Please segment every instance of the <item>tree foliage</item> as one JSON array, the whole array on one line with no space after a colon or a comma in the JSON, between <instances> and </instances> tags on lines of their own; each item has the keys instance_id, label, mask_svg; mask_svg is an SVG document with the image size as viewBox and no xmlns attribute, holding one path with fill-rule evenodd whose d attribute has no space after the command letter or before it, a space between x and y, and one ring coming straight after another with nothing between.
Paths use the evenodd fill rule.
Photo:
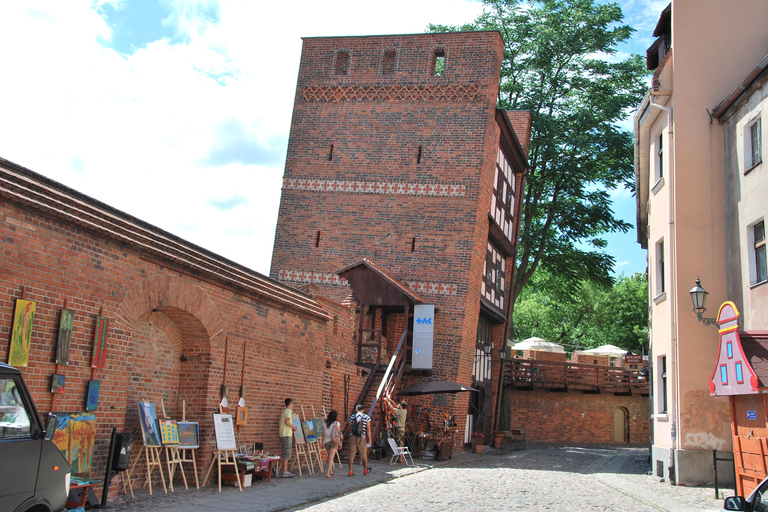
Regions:
<instances>
[{"instance_id":1,"label":"tree foliage","mask_svg":"<svg viewBox=\"0 0 768 512\"><path fill-rule=\"evenodd\" d=\"M514 310L514 319L516 330L516 338L520 340L535 336L550 341L566 345L571 349L578 347L589 348L609 344L637 352L648 353L648 283L645 275L638 273L628 277L620 275L612 286L607 287L588 280L581 281L574 290L566 288L557 277L543 270L536 273L522 293Z\"/></svg>"},{"instance_id":2,"label":"tree foliage","mask_svg":"<svg viewBox=\"0 0 768 512\"><path fill-rule=\"evenodd\" d=\"M604 252L606 233L629 230L630 225L614 216L609 191L621 187L634 188L632 133L617 126L642 99L646 72L643 60L637 55L622 59L616 56L616 47L630 37L634 29L621 23L624 14L616 3L596 5L593 0L546 0L523 2L511 0L486 0L484 12L475 22L459 27L429 25L428 30L434 32L478 30L499 30L505 45L498 106L510 110L529 110L532 115L532 133L529 154L529 169L524 196L521 234L511 300L513 304L538 268L544 269L564 289L575 289L587 280L598 286L610 286L614 258Z\"/></svg>"}]
</instances>

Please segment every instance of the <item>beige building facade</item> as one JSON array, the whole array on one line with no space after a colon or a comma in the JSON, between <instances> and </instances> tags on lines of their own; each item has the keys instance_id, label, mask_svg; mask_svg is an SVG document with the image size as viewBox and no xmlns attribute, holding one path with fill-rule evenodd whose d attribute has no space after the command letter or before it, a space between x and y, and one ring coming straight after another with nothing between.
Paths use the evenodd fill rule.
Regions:
<instances>
[{"instance_id":1,"label":"beige building facade","mask_svg":"<svg viewBox=\"0 0 768 512\"><path fill-rule=\"evenodd\" d=\"M712 110L733 90L734 77L745 76L764 55L768 44L768 33L764 21L768 16L768 3L763 0L741 0L732 3L715 0L674 0L661 14L653 36L657 38L648 51L648 68L653 71L650 88L635 117L635 159L637 194L637 241L647 250L649 293L651 365L651 453L653 474L676 484L699 485L713 482L712 450L731 451L730 413L727 399L709 396L708 385L717 356L718 334L716 328L696 319L689 294L699 276L708 293L710 310L704 317L715 317L717 307L727 299L725 244L724 157L722 126L711 117Z\"/></svg>"}]
</instances>

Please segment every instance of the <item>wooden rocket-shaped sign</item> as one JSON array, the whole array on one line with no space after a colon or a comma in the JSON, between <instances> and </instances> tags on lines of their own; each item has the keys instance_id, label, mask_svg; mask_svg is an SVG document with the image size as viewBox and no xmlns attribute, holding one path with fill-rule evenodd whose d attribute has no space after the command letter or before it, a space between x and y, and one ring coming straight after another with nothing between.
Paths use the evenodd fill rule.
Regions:
<instances>
[{"instance_id":1,"label":"wooden rocket-shaped sign","mask_svg":"<svg viewBox=\"0 0 768 512\"><path fill-rule=\"evenodd\" d=\"M719 345L718 358L709 383L710 396L726 396L733 395L754 394L758 393L759 380L746 355L739 336L738 327L738 319L740 315L735 305L729 301L725 301L720 307L717 319L720 338Z\"/></svg>"}]
</instances>

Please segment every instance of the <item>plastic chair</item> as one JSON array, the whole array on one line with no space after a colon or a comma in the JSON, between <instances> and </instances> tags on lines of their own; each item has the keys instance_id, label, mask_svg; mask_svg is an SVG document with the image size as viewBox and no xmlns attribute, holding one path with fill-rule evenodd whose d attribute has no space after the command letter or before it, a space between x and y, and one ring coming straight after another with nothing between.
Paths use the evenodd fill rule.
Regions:
<instances>
[{"instance_id":1,"label":"plastic chair","mask_svg":"<svg viewBox=\"0 0 768 512\"><path fill-rule=\"evenodd\" d=\"M403 456L407 466L415 466L411 453L408 447L398 447L394 439L390 437L387 440L389 445L393 452L393 455L390 461L390 465L394 463L395 458Z\"/></svg>"}]
</instances>

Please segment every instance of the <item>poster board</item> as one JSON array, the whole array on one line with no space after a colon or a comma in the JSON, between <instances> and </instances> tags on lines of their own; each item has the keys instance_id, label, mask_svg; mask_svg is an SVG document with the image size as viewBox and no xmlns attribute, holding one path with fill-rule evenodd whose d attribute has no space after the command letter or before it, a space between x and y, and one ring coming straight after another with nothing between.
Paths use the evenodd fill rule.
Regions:
<instances>
[{"instance_id":1,"label":"poster board","mask_svg":"<svg viewBox=\"0 0 768 512\"><path fill-rule=\"evenodd\" d=\"M303 433L301 424L299 418L298 414L292 414L292 422L295 427L294 433L295 439L297 444L303 444L306 442Z\"/></svg>"},{"instance_id":2,"label":"poster board","mask_svg":"<svg viewBox=\"0 0 768 512\"><path fill-rule=\"evenodd\" d=\"M177 423L179 439L179 448L184 448L195 449L199 447L199 426L197 422L191 422L181 421Z\"/></svg>"},{"instance_id":3,"label":"poster board","mask_svg":"<svg viewBox=\"0 0 768 512\"><path fill-rule=\"evenodd\" d=\"M179 445L179 433L177 423L175 420L165 420L158 420L159 424L162 443L164 445Z\"/></svg>"},{"instance_id":4,"label":"poster board","mask_svg":"<svg viewBox=\"0 0 768 512\"><path fill-rule=\"evenodd\" d=\"M232 416L229 414L213 414L215 434L217 443L217 450L236 450L237 446L235 438L234 423Z\"/></svg>"}]
</instances>

